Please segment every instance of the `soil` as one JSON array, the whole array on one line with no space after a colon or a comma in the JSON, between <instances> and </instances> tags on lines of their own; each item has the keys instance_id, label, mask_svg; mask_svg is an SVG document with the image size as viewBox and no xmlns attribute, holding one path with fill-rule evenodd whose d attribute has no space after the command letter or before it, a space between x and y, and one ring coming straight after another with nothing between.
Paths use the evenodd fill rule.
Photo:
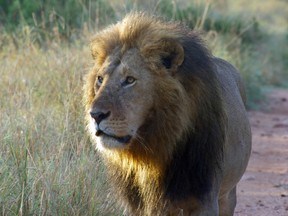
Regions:
<instances>
[{"instance_id":1,"label":"soil","mask_svg":"<svg viewBox=\"0 0 288 216\"><path fill-rule=\"evenodd\" d=\"M234 216L288 216L288 90L275 90L268 95L268 99L262 111L250 111L249 116L253 135L252 140L252 149L250 161L246 172L238 185L237 192L237 204Z\"/></svg>"}]
</instances>

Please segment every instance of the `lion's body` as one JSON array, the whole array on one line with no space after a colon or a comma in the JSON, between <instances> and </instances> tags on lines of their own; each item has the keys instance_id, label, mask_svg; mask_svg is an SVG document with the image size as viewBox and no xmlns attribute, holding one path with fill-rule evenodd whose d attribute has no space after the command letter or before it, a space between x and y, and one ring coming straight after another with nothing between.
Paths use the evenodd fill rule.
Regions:
<instances>
[{"instance_id":1,"label":"lion's body","mask_svg":"<svg viewBox=\"0 0 288 216\"><path fill-rule=\"evenodd\" d=\"M239 75L235 68L225 61L212 57L195 34L177 23L167 23L153 17L137 13L128 16L121 22L97 34L92 43L92 53L96 64L87 77L84 96L91 137L95 141L107 167L114 195L129 215L233 215L236 202L236 185L245 171L250 154L251 142L250 128L243 101L245 94Z\"/></svg>"}]
</instances>

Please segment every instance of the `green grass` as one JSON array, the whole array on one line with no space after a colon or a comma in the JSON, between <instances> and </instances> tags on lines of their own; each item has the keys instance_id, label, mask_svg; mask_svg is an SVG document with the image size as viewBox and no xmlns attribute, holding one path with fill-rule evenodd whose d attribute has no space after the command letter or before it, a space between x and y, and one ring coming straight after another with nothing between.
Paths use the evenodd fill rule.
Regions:
<instances>
[{"instance_id":1,"label":"green grass","mask_svg":"<svg viewBox=\"0 0 288 216\"><path fill-rule=\"evenodd\" d=\"M107 1L93 1L70 0L71 5L61 4L51 0L51 5L44 5L44 0L32 7L29 1L14 1L10 5L5 0L1 0L0 21L3 27L0 36L0 87L0 199L0 215L110 215L117 211L114 206L105 202L109 187L106 184L104 168L99 159L85 132L82 101L83 78L92 64L88 43L93 33L107 24L115 22L127 12L135 8L156 11L168 19L179 19L198 31L204 31L203 36L215 56L221 57L233 63L240 71L245 83L248 96L248 107L255 107L262 98L262 87L269 84L280 85L282 80L287 80L288 56L286 46L288 39L287 29L280 32L268 31L265 17L245 18L241 17L241 11L226 14L215 5L202 5L200 1L181 1L176 5L170 0L150 1L140 4L137 0ZM20 25L13 21L14 11L21 17Z\"/></svg>"}]
</instances>

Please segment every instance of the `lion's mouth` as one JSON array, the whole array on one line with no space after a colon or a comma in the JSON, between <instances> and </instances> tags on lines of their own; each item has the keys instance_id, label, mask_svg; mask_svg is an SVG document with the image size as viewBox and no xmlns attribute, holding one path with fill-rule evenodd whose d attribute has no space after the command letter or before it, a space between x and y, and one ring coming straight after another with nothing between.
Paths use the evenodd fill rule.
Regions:
<instances>
[{"instance_id":1,"label":"lion's mouth","mask_svg":"<svg viewBox=\"0 0 288 216\"><path fill-rule=\"evenodd\" d=\"M97 130L95 134L97 136L104 136L110 138L112 138L119 142L119 143L123 143L124 144L129 143L130 139L131 141L132 136L129 135L121 137L114 135L108 134L104 132L101 130Z\"/></svg>"}]
</instances>

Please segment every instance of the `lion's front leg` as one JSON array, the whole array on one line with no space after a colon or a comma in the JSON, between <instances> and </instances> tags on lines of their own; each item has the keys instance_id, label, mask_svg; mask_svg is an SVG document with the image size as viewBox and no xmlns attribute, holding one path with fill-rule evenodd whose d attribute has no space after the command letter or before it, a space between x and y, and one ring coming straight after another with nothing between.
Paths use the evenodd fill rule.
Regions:
<instances>
[{"instance_id":1,"label":"lion's front leg","mask_svg":"<svg viewBox=\"0 0 288 216\"><path fill-rule=\"evenodd\" d=\"M236 207L236 185L231 191L219 199L220 216L233 216L235 207Z\"/></svg>"}]
</instances>

